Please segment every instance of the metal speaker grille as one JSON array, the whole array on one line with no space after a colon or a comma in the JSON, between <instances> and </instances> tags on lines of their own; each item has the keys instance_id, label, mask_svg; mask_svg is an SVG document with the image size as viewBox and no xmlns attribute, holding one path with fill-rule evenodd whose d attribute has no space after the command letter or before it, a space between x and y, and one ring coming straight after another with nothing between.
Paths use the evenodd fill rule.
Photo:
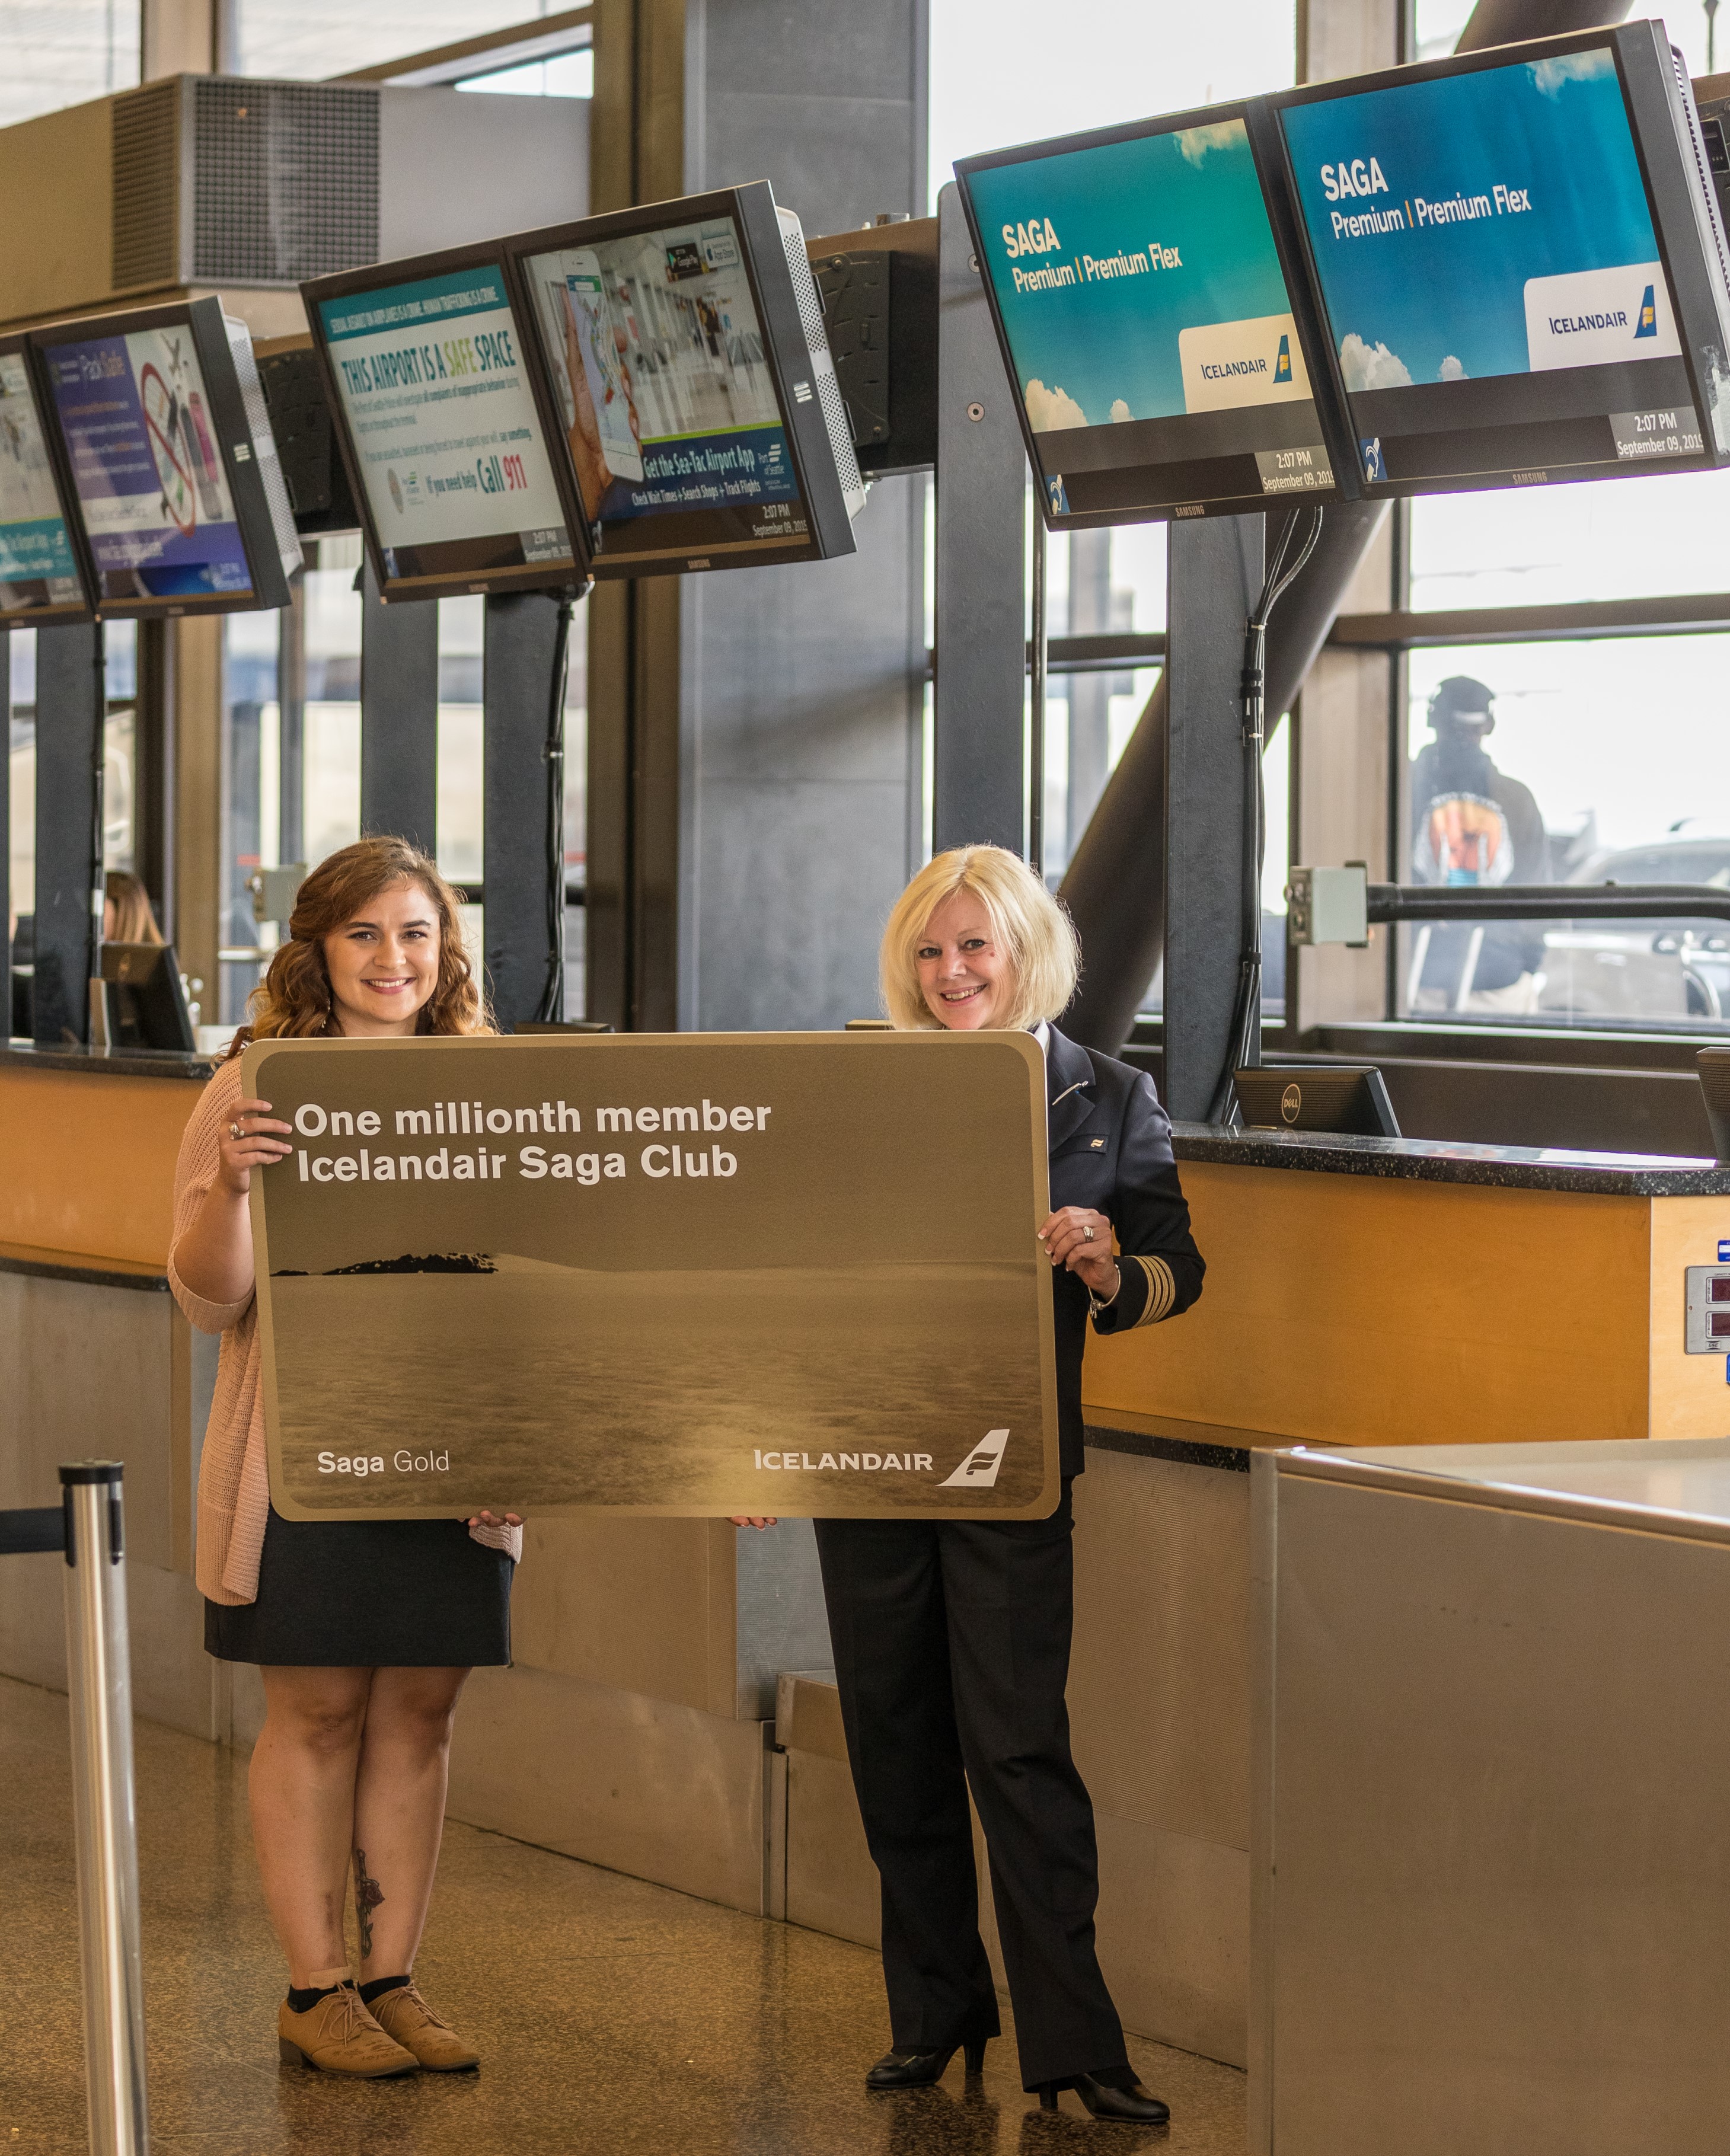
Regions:
<instances>
[{"instance_id":1,"label":"metal speaker grille","mask_svg":"<svg viewBox=\"0 0 1730 2156\"><path fill-rule=\"evenodd\" d=\"M193 280L282 285L377 260L378 251L378 93L374 89L205 77L194 83Z\"/></svg>"},{"instance_id":2,"label":"metal speaker grille","mask_svg":"<svg viewBox=\"0 0 1730 2156\"><path fill-rule=\"evenodd\" d=\"M777 205L783 249L811 360L812 369L850 520L858 516L865 501L865 488L858 467L850 420L836 377L820 300L800 221L794 212Z\"/></svg>"},{"instance_id":3,"label":"metal speaker grille","mask_svg":"<svg viewBox=\"0 0 1730 2156\"><path fill-rule=\"evenodd\" d=\"M116 291L180 282L179 247L179 84L172 79L116 98L111 105L111 217L112 284Z\"/></svg>"}]
</instances>

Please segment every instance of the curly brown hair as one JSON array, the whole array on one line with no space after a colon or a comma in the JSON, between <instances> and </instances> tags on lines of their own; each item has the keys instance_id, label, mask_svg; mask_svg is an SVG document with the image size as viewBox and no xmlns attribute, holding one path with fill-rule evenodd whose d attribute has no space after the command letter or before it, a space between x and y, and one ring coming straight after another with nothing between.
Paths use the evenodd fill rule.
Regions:
<instances>
[{"instance_id":1,"label":"curly brown hair","mask_svg":"<svg viewBox=\"0 0 1730 2156\"><path fill-rule=\"evenodd\" d=\"M239 1030L228 1054L238 1055L251 1040L326 1036L337 1032L323 943L382 892L406 881L419 886L434 906L440 927L438 985L418 1015L417 1031L423 1034L475 1034L495 1030L483 994L470 968L457 911L459 898L432 860L402 838L381 835L366 837L327 857L301 883L289 924L289 939L276 950L264 978L249 998L250 1022Z\"/></svg>"}]
</instances>

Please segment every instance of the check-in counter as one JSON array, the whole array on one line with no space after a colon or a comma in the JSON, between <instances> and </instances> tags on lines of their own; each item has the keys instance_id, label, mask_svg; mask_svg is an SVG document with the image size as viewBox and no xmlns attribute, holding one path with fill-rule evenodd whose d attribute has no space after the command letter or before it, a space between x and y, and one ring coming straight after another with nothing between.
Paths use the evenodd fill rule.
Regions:
<instances>
[{"instance_id":1,"label":"check-in counter","mask_svg":"<svg viewBox=\"0 0 1730 2156\"><path fill-rule=\"evenodd\" d=\"M1075 1633L1070 1697L1075 1755L1096 1801L1101 1845L1101 1959L1129 2027L1240 2065L1247 2061L1250 1953L1250 1463L1259 1451L1296 1442L1386 1445L1721 1437L1730 1426L1725 1354L1686 1352L1686 1268L1712 1265L1730 1232L1730 1172L1707 1162L1260 1132L1234 1137L1205 1126L1178 1126L1175 1142L1209 1276L1201 1301L1178 1322L1089 1342L1084 1373L1089 1470L1075 1486ZM873 1884L841 1762L838 1724L807 1675L784 1697L786 1909L790 1918L869 1940L875 1935Z\"/></svg>"},{"instance_id":2,"label":"check-in counter","mask_svg":"<svg viewBox=\"0 0 1730 2156\"><path fill-rule=\"evenodd\" d=\"M1255 1956L1250 2148L1261 2156L1454 2156L1671 2155L1722 2147L1730 2086L1722 2035L1730 2010L1730 1872L1724 1860L1730 1724L1722 1711L1730 1637L1730 1442L1662 1441L1287 1451L1255 1460Z\"/></svg>"}]
</instances>

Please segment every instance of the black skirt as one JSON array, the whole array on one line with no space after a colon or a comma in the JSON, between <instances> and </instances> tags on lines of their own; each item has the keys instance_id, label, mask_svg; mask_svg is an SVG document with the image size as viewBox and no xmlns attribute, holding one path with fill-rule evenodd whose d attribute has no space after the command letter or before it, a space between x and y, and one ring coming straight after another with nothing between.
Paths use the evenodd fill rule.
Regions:
<instances>
[{"instance_id":1,"label":"black skirt","mask_svg":"<svg viewBox=\"0 0 1730 2156\"><path fill-rule=\"evenodd\" d=\"M465 1666L506 1665L510 1661L510 1594L514 1566L511 1558L475 1540L461 1520L290 1522L271 1508L263 1543L257 1599L242 1606L206 1602L205 1647L214 1658L254 1664L312 1666Z\"/></svg>"}]
</instances>

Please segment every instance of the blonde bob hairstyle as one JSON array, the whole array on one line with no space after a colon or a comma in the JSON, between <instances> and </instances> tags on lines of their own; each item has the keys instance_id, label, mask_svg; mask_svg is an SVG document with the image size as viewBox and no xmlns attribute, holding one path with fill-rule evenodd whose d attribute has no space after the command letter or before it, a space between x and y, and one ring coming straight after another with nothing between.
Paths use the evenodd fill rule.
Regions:
<instances>
[{"instance_id":1,"label":"blonde bob hairstyle","mask_svg":"<svg viewBox=\"0 0 1730 2156\"><path fill-rule=\"evenodd\" d=\"M977 899L988 914L994 940L1010 968L1011 993L1000 1024L1004 1029L1025 1029L1058 1017L1074 996L1079 973L1079 942L1069 916L1038 876L1019 856L999 846L980 844L954 849L937 855L907 886L891 913L880 951L880 979L886 1010L897 1029L942 1029L920 990L916 952L933 914L949 898L963 891Z\"/></svg>"},{"instance_id":2,"label":"blonde bob hairstyle","mask_svg":"<svg viewBox=\"0 0 1730 2156\"><path fill-rule=\"evenodd\" d=\"M289 924L289 939L276 950L264 979L249 998L250 1022L239 1031L228 1052L237 1055L249 1040L327 1036L338 1033L323 944L383 892L406 882L424 891L439 921L440 963L434 993L418 1014L418 1032L423 1034L490 1034L494 1028L468 961L459 917L457 895L429 859L400 837L368 836L328 857L300 884Z\"/></svg>"}]
</instances>

